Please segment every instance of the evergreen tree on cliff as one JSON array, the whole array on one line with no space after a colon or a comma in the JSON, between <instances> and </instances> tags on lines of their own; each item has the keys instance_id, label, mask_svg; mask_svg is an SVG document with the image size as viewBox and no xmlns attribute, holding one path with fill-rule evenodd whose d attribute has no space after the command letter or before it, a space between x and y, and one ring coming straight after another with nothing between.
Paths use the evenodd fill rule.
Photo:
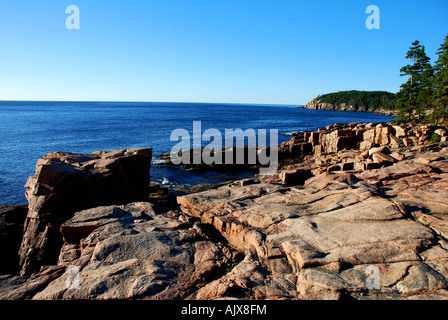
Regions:
<instances>
[{"instance_id":1,"label":"evergreen tree on cliff","mask_svg":"<svg viewBox=\"0 0 448 320\"><path fill-rule=\"evenodd\" d=\"M437 52L438 58L435 64L434 69L435 73L434 77L434 105L437 107L434 111L433 118L437 124L438 120L446 121L448 116L448 34L445 38L445 42L441 46Z\"/></svg>"},{"instance_id":2,"label":"evergreen tree on cliff","mask_svg":"<svg viewBox=\"0 0 448 320\"><path fill-rule=\"evenodd\" d=\"M425 116L427 112L433 108L434 84L434 71L432 66L430 62L430 58L426 56L425 47L423 45L421 51L419 55L419 60L418 62L421 74L420 75L420 89L418 93L417 100L417 106L416 111L420 121Z\"/></svg>"},{"instance_id":3,"label":"evergreen tree on cliff","mask_svg":"<svg viewBox=\"0 0 448 320\"><path fill-rule=\"evenodd\" d=\"M432 96L433 88L432 84L433 78L433 71L430 62L430 58L426 56L425 47L423 47L418 40L413 42L406 56L412 63L405 66L400 69L400 76L409 76L408 80L403 84L401 85L401 89L397 94L397 104L396 106L399 112L397 116L397 120L405 120L409 121L413 118L414 114L420 119L424 116L425 110L432 106Z\"/></svg>"}]
</instances>

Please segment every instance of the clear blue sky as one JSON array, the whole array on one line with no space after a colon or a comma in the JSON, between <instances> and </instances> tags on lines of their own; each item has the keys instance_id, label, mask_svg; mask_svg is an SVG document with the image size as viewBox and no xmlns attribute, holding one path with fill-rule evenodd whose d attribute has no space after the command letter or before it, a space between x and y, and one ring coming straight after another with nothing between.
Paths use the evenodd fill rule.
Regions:
<instances>
[{"instance_id":1,"label":"clear blue sky","mask_svg":"<svg viewBox=\"0 0 448 320\"><path fill-rule=\"evenodd\" d=\"M148 101L223 102L290 104L304 104L319 94L342 90L384 90L396 92L404 79L399 76L399 70L406 62L404 57L412 41L418 39L425 45L429 56L434 60L436 51L448 33L448 0L408 0L404 1L376 0L333 0L329 1L273 0L148 0L116 1L72 0L0 0L0 100L93 100ZM369 30L365 27L366 7L373 4L380 8L380 30ZM72 3L80 8L80 30L68 30L64 24L68 15L64 10Z\"/></svg>"}]
</instances>

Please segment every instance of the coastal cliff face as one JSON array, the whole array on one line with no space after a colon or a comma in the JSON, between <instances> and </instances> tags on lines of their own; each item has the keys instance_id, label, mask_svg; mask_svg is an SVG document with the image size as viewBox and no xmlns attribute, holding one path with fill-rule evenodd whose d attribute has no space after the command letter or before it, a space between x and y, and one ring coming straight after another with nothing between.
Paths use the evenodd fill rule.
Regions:
<instances>
[{"instance_id":1,"label":"coastal cliff face","mask_svg":"<svg viewBox=\"0 0 448 320\"><path fill-rule=\"evenodd\" d=\"M40 261L41 268L30 276L0 275L0 299L264 299L448 299L448 154L447 131L437 127L404 128L383 123L371 124L339 124L294 137L280 146L279 151L285 160L279 173L232 182L206 191L179 196L170 208L160 208L146 198L136 201L133 196L118 203L90 205L62 218L61 211L44 211L30 204L23 240L37 250L39 243L47 234L31 234L28 230L51 228L60 235L61 242L55 261L49 265ZM104 162L114 168L118 159L128 160L135 153L122 150L117 157L105 159L116 152L96 154L93 160L76 162L89 172ZM76 180L59 179L71 175L74 161L58 174L47 175L47 184L54 192ZM38 161L38 165L64 162L64 156L74 160L78 155L57 153ZM44 187L39 181L41 170L27 182L28 192ZM132 169L140 172L150 158L150 150L135 152L145 155L145 161L133 162ZM100 172L112 179L122 176L124 170ZM127 182L126 178L113 186L120 191ZM441 142L431 143L430 136L438 135ZM59 227L43 223L49 221L59 221ZM29 229L31 224L41 220L39 227ZM24 254L31 262L37 256ZM48 243L55 239L46 237Z\"/></svg>"},{"instance_id":2,"label":"coastal cliff face","mask_svg":"<svg viewBox=\"0 0 448 320\"><path fill-rule=\"evenodd\" d=\"M346 103L335 104L323 102L321 102L317 97L310 101L310 102L300 108L306 109L317 110L337 111L360 112L369 112L379 114L388 115L392 116L397 114L396 110L390 110L374 108L369 108L364 106L360 106L350 105Z\"/></svg>"}]
</instances>

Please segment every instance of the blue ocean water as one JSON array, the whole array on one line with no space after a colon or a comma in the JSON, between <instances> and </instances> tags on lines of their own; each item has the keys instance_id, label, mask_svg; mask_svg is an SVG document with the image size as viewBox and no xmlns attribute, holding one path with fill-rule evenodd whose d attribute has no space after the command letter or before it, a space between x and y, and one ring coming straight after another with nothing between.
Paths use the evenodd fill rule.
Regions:
<instances>
[{"instance_id":1,"label":"blue ocean water","mask_svg":"<svg viewBox=\"0 0 448 320\"><path fill-rule=\"evenodd\" d=\"M215 127L222 132L226 129L279 129L279 143L291 139L291 132L316 129L337 123L391 121L391 117L365 113L321 111L299 109L295 106L275 105L181 103L115 102L82 102L0 101L0 205L12 205L26 203L24 185L29 175L34 174L36 161L49 152L62 151L78 153L89 153L100 150L112 150L130 148L153 147L153 161L161 153L169 152L176 142L170 142L170 134L174 129L181 128L193 133L193 121L202 121L202 131ZM168 181L180 184L215 183L222 181L218 176L223 173L211 172L201 174L166 168L160 168L153 165L151 169L151 179L157 182ZM247 176L246 172L233 175Z\"/></svg>"}]
</instances>

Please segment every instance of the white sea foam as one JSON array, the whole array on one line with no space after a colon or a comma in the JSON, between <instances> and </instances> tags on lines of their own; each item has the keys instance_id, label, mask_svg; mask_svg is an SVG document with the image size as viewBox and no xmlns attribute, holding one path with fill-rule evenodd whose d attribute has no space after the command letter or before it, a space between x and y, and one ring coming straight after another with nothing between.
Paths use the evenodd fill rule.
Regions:
<instances>
[{"instance_id":1,"label":"white sea foam","mask_svg":"<svg viewBox=\"0 0 448 320\"><path fill-rule=\"evenodd\" d=\"M164 164L166 161L167 160L161 159L153 159L152 162L152 164Z\"/></svg>"}]
</instances>

